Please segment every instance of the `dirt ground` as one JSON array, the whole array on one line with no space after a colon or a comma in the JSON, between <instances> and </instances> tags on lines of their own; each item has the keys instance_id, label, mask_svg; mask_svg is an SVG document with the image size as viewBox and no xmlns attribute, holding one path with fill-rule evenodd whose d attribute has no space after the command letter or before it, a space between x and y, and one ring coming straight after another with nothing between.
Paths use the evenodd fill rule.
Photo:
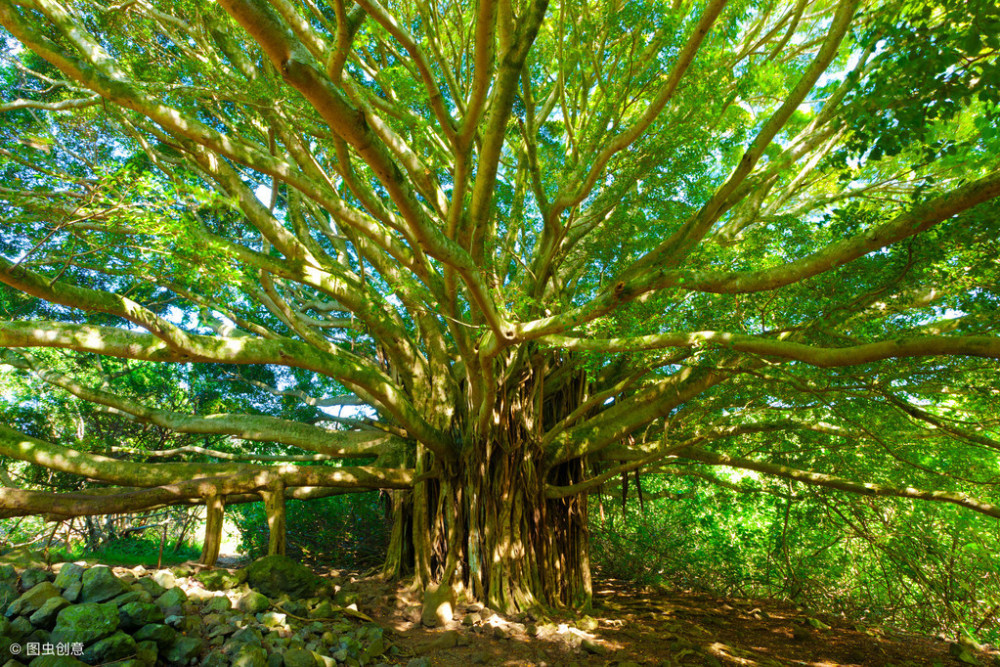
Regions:
<instances>
[{"instance_id":1,"label":"dirt ground","mask_svg":"<svg viewBox=\"0 0 1000 667\"><path fill-rule=\"evenodd\" d=\"M1000 666L1000 652L993 650L972 651L961 661L957 656L959 647L937 638L896 634L834 618L808 616L791 606L765 601L723 600L700 594L631 588L619 581L595 581L594 609L589 617L503 618L477 606L456 608L455 621L448 627L428 629L419 623L419 598L404 588L375 579L332 571L345 590L357 592L360 607L387 631L387 638L401 650L390 662L406 665L413 657L426 657L434 667L456 667L468 665L538 666L559 667L656 665L666 667L689 665L768 667L802 664L817 667L897 667L970 665L970 658L985 667Z\"/></svg>"}]
</instances>

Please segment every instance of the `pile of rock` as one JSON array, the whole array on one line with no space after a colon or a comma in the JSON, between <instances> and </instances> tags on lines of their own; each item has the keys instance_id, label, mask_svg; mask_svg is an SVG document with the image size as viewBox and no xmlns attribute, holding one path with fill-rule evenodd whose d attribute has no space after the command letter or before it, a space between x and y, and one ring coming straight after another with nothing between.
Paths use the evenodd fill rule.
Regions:
<instances>
[{"instance_id":1,"label":"pile of rock","mask_svg":"<svg viewBox=\"0 0 1000 667\"><path fill-rule=\"evenodd\" d=\"M18 572L12 565L0 565L0 665L7 667L74 667L78 665L113 665L117 667L138 667L204 665L208 667L328 667L378 664L380 655L394 653L377 625L357 621L363 614L333 604L329 585L322 585L309 569L283 556L269 556L240 571L210 570L195 574L188 566L148 573L141 567L130 570L82 563L65 563L51 568L29 567Z\"/></svg>"}]
</instances>

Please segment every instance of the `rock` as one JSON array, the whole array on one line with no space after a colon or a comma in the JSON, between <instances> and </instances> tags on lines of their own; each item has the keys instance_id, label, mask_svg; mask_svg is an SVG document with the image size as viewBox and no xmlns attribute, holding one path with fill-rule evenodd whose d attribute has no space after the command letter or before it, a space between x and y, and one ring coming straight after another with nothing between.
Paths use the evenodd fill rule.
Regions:
<instances>
[{"instance_id":1,"label":"rock","mask_svg":"<svg viewBox=\"0 0 1000 667\"><path fill-rule=\"evenodd\" d=\"M312 652L305 649L292 649L284 653L283 658L285 667L317 667L317 662Z\"/></svg>"},{"instance_id":2,"label":"rock","mask_svg":"<svg viewBox=\"0 0 1000 667\"><path fill-rule=\"evenodd\" d=\"M262 558L250 564L246 569L246 582L254 589L268 596L277 598L283 593L287 593L290 597L297 598L308 597L320 584L318 577L308 568L286 556L277 554Z\"/></svg>"},{"instance_id":3,"label":"rock","mask_svg":"<svg viewBox=\"0 0 1000 667\"><path fill-rule=\"evenodd\" d=\"M56 618L59 612L70 604L66 599L60 596L48 598L37 611L30 615L29 620L33 626L51 630L55 624Z\"/></svg>"},{"instance_id":4,"label":"rock","mask_svg":"<svg viewBox=\"0 0 1000 667\"><path fill-rule=\"evenodd\" d=\"M26 636L32 632L33 628L28 618L24 616L19 616L10 622L9 631L11 637L21 638Z\"/></svg>"},{"instance_id":5,"label":"rock","mask_svg":"<svg viewBox=\"0 0 1000 667\"><path fill-rule=\"evenodd\" d=\"M335 612L333 606L329 600L323 600L317 604L309 614L309 618L329 618L333 617Z\"/></svg>"},{"instance_id":6,"label":"rock","mask_svg":"<svg viewBox=\"0 0 1000 667\"><path fill-rule=\"evenodd\" d=\"M177 639L179 635L176 630L164 624L156 623L152 623L144 626L131 635L137 642L154 641L161 652L170 647Z\"/></svg>"},{"instance_id":7,"label":"rock","mask_svg":"<svg viewBox=\"0 0 1000 667\"><path fill-rule=\"evenodd\" d=\"M111 635L118 629L118 609L111 603L84 603L67 607L58 612L56 623L50 639L53 644L66 643L81 643L87 645Z\"/></svg>"},{"instance_id":8,"label":"rock","mask_svg":"<svg viewBox=\"0 0 1000 667\"><path fill-rule=\"evenodd\" d=\"M607 654L608 650L607 648L589 639L583 639L579 646L586 652L597 655L603 655Z\"/></svg>"},{"instance_id":9,"label":"rock","mask_svg":"<svg viewBox=\"0 0 1000 667\"><path fill-rule=\"evenodd\" d=\"M150 579L165 590L175 587L176 583L176 579L174 573L169 570L158 570L151 575Z\"/></svg>"},{"instance_id":10,"label":"rock","mask_svg":"<svg viewBox=\"0 0 1000 667\"><path fill-rule=\"evenodd\" d=\"M20 579L22 590L26 591L32 588L38 584L47 581L51 579L50 573L44 569L31 567L23 570Z\"/></svg>"},{"instance_id":11,"label":"rock","mask_svg":"<svg viewBox=\"0 0 1000 667\"><path fill-rule=\"evenodd\" d=\"M65 589L75 583L81 582L84 571L84 567L76 563L64 563L60 569L53 583L61 589Z\"/></svg>"},{"instance_id":12,"label":"rock","mask_svg":"<svg viewBox=\"0 0 1000 667\"><path fill-rule=\"evenodd\" d=\"M473 612L465 615L462 620L462 624L465 626L472 626L477 623L481 622L481 618L478 612Z\"/></svg>"},{"instance_id":13,"label":"rock","mask_svg":"<svg viewBox=\"0 0 1000 667\"><path fill-rule=\"evenodd\" d=\"M110 568L103 566L96 566L85 571L82 576L82 590L80 599L85 603L104 602L129 591L128 586L114 575Z\"/></svg>"},{"instance_id":14,"label":"rock","mask_svg":"<svg viewBox=\"0 0 1000 667\"><path fill-rule=\"evenodd\" d=\"M195 579L200 582L206 589L214 591L228 590L240 585L246 581L247 574L246 570L240 570L235 573L222 569L205 570L195 575Z\"/></svg>"},{"instance_id":15,"label":"rock","mask_svg":"<svg viewBox=\"0 0 1000 667\"><path fill-rule=\"evenodd\" d=\"M221 612L232 610L232 604L228 597L223 595L214 597L202 608L206 613Z\"/></svg>"},{"instance_id":16,"label":"rock","mask_svg":"<svg viewBox=\"0 0 1000 667\"><path fill-rule=\"evenodd\" d=\"M0 616L4 613L8 605L19 597L18 589L16 584L17 578L12 566L6 565L0 567ZM6 576L6 568L10 568L10 572L14 573L13 576Z\"/></svg>"},{"instance_id":17,"label":"rock","mask_svg":"<svg viewBox=\"0 0 1000 667\"><path fill-rule=\"evenodd\" d=\"M284 667L284 659L280 653L275 652L267 655L267 667Z\"/></svg>"},{"instance_id":18,"label":"rock","mask_svg":"<svg viewBox=\"0 0 1000 667\"><path fill-rule=\"evenodd\" d=\"M262 647L250 644L242 644L232 659L231 665L234 667L267 667L268 664L266 652Z\"/></svg>"},{"instance_id":19,"label":"rock","mask_svg":"<svg viewBox=\"0 0 1000 667\"><path fill-rule=\"evenodd\" d=\"M82 590L82 582L78 581L70 584L62 593L62 597L71 603L78 603Z\"/></svg>"},{"instance_id":20,"label":"rock","mask_svg":"<svg viewBox=\"0 0 1000 667\"><path fill-rule=\"evenodd\" d=\"M139 586L148 593L153 599L157 598L167 590L152 579L148 577L143 577L136 581L135 586Z\"/></svg>"},{"instance_id":21,"label":"rock","mask_svg":"<svg viewBox=\"0 0 1000 667\"><path fill-rule=\"evenodd\" d=\"M201 638L190 636L182 636L177 639L170 648L165 651L162 655L163 660L169 665L185 665L192 659L204 651L205 647L205 642Z\"/></svg>"},{"instance_id":22,"label":"rock","mask_svg":"<svg viewBox=\"0 0 1000 667\"><path fill-rule=\"evenodd\" d=\"M425 591L421 616L421 623L426 626L433 627L449 623L453 619L454 596L453 588L446 585L428 587Z\"/></svg>"},{"instance_id":23,"label":"rock","mask_svg":"<svg viewBox=\"0 0 1000 667\"><path fill-rule=\"evenodd\" d=\"M49 641L50 633L43 629L35 628L22 641L23 644L32 643L37 643L41 644L50 643Z\"/></svg>"},{"instance_id":24,"label":"rock","mask_svg":"<svg viewBox=\"0 0 1000 667\"><path fill-rule=\"evenodd\" d=\"M83 651L82 659L90 664L101 664L110 662L134 655L136 651L136 643L133 638L124 632L120 630L113 634L90 645Z\"/></svg>"},{"instance_id":25,"label":"rock","mask_svg":"<svg viewBox=\"0 0 1000 667\"><path fill-rule=\"evenodd\" d=\"M231 667L233 664L228 657L224 655L221 651L216 650L211 652L204 658L202 660L199 667Z\"/></svg>"},{"instance_id":26,"label":"rock","mask_svg":"<svg viewBox=\"0 0 1000 667\"><path fill-rule=\"evenodd\" d=\"M164 620L164 614L160 608L154 604L137 601L129 602L119 607L119 622L121 628L126 631L130 632L151 623L162 623Z\"/></svg>"},{"instance_id":27,"label":"rock","mask_svg":"<svg viewBox=\"0 0 1000 667\"><path fill-rule=\"evenodd\" d=\"M167 590L161 595L155 599L156 606L165 611L174 607L181 607L187 600L187 596L183 590L178 587L174 587Z\"/></svg>"},{"instance_id":28,"label":"rock","mask_svg":"<svg viewBox=\"0 0 1000 667\"><path fill-rule=\"evenodd\" d=\"M21 615L29 616L38 610L44 603L48 599L59 596L60 590L50 582L41 582L24 593L9 605L5 613L7 618L13 618L14 616Z\"/></svg>"},{"instance_id":29,"label":"rock","mask_svg":"<svg viewBox=\"0 0 1000 667\"><path fill-rule=\"evenodd\" d=\"M251 591L239 599L237 603L237 609L244 612L254 614L264 611L270 606L270 602L266 596L256 591Z\"/></svg>"},{"instance_id":30,"label":"rock","mask_svg":"<svg viewBox=\"0 0 1000 667\"><path fill-rule=\"evenodd\" d=\"M586 632L592 632L597 629L599 624L597 620L589 616L584 616L575 622L577 628Z\"/></svg>"},{"instance_id":31,"label":"rock","mask_svg":"<svg viewBox=\"0 0 1000 667\"><path fill-rule=\"evenodd\" d=\"M41 656L33 660L29 663L29 667L88 667L85 663L71 656Z\"/></svg>"},{"instance_id":32,"label":"rock","mask_svg":"<svg viewBox=\"0 0 1000 667\"><path fill-rule=\"evenodd\" d=\"M156 642L149 640L145 640L136 642L136 657L140 663L153 667L156 663L159 651Z\"/></svg>"},{"instance_id":33,"label":"rock","mask_svg":"<svg viewBox=\"0 0 1000 667\"><path fill-rule=\"evenodd\" d=\"M286 614L275 612L266 612L266 613L261 614L259 621L268 628L277 628L286 626L287 617Z\"/></svg>"},{"instance_id":34,"label":"rock","mask_svg":"<svg viewBox=\"0 0 1000 667\"><path fill-rule=\"evenodd\" d=\"M406 663L406 667L433 667L430 659L425 656L423 657L416 657L411 659Z\"/></svg>"}]
</instances>

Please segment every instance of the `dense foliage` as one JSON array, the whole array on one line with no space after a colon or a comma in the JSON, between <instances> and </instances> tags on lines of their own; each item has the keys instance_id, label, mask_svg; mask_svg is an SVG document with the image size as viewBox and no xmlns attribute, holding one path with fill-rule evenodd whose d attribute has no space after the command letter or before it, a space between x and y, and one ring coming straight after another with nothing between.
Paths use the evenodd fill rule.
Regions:
<instances>
[{"instance_id":1,"label":"dense foliage","mask_svg":"<svg viewBox=\"0 0 1000 667\"><path fill-rule=\"evenodd\" d=\"M211 535L218 533L224 507L263 499L272 552L284 549L285 501L383 488L392 518L385 572L414 575L422 587L444 584L499 609L588 604L591 593L587 496L630 475L721 485L718 468L768 480L768 495L735 494L732 506L699 508L697 519L737 530L768 502L783 503L808 549L862 527L873 550L889 545L904 514L947 526L938 549L994 544L1000 512L997 368L1000 249L999 10L994 2L945 0L741 0L730 2L483 0L475 3L279 0L88 1L22 0L0 4L4 57L0 70L0 208L0 359L8 367L0 455L18 478L0 491L3 512L64 518L204 503ZM780 559L747 560L766 572L760 589L792 596L797 586L787 549ZM800 590L815 596L843 588L835 576ZM977 599L945 619L988 612L989 598ZM824 550L831 573L854 538ZM956 511L918 508L920 500L948 505ZM843 493L869 497L871 504L848 504ZM925 542L915 528L898 539Z\"/></svg>"}]
</instances>

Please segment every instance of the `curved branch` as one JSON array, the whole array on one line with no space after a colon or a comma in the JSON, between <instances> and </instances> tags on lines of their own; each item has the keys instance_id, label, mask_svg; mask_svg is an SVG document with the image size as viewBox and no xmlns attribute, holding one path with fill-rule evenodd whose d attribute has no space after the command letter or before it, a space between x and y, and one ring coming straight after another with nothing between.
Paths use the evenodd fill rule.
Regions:
<instances>
[{"instance_id":1,"label":"curved branch","mask_svg":"<svg viewBox=\"0 0 1000 667\"><path fill-rule=\"evenodd\" d=\"M552 336L543 337L540 342L563 349L609 352L619 352L681 347L718 347L770 357L777 357L798 361L818 367L834 367L849 366L895 358L949 355L1000 358L1000 337L988 336L948 336L928 335L836 348L822 347L788 341L763 339L751 336L714 331L700 331L687 333L658 334L631 338L599 339Z\"/></svg>"},{"instance_id":2,"label":"curved branch","mask_svg":"<svg viewBox=\"0 0 1000 667\"><path fill-rule=\"evenodd\" d=\"M989 503L960 492L922 490L910 487L898 488L869 483L862 483L831 475L797 469L781 465L759 462L732 456L710 452L699 448L690 448L679 452L680 457L711 465L726 466L750 470L807 484L821 486L862 495L881 497L897 497L951 503L1000 519L1000 506Z\"/></svg>"}]
</instances>

